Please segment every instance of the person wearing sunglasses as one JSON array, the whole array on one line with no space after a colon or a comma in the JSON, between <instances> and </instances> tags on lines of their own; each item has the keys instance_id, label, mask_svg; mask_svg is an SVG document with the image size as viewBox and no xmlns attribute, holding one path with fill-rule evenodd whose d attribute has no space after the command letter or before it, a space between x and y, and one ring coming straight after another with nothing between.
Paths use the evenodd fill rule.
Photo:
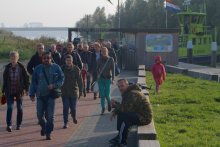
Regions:
<instances>
[{"instance_id":1,"label":"person wearing sunglasses","mask_svg":"<svg viewBox=\"0 0 220 147\"><path fill-rule=\"evenodd\" d=\"M37 100L37 106L36 104L37 110L37 116L41 129L40 133L42 137L46 135L46 140L51 140L51 134L53 130L54 126L54 118L55 102L56 98L55 96L51 94L51 90L58 89L63 85L64 81L64 75L59 65L52 63L52 57L50 52L44 52L42 55L42 64L38 65L34 70L32 76L32 81L30 86L29 95L31 100L34 101L36 96Z\"/></svg>"}]
</instances>

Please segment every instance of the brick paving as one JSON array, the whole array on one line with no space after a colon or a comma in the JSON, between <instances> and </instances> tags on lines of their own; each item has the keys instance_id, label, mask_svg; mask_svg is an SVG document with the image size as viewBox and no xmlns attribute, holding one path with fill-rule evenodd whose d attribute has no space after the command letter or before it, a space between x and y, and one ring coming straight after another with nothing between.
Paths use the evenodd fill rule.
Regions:
<instances>
[{"instance_id":1,"label":"brick paving","mask_svg":"<svg viewBox=\"0 0 220 147\"><path fill-rule=\"evenodd\" d=\"M45 137L40 136L40 126L37 124L36 111L35 103L31 102L28 97L25 97L25 99L23 102L23 112L24 110L23 122L21 130L15 130L16 126L16 107L14 107L13 114L13 128L14 130L10 133L5 130L6 128L6 124L5 120L6 114L6 106L1 106L0 113L0 147L8 147L15 146L13 147L36 146L49 146L47 147L54 146L64 146L69 139L69 137L73 135L85 119L87 117L91 116L91 110L99 104L99 100L93 100L92 95L93 94L89 94L86 98L81 98L78 103L77 110L78 119L78 123L76 126L73 122L69 114L69 128L67 129L63 129L62 107L62 103L61 99L58 99L56 104L55 119L55 125L54 130L52 133L53 140L49 141L45 141Z\"/></svg>"},{"instance_id":2,"label":"brick paving","mask_svg":"<svg viewBox=\"0 0 220 147\"><path fill-rule=\"evenodd\" d=\"M79 99L77 107L78 125L74 124L69 114L69 129L63 129L62 104L61 99L57 99L56 105L54 129L52 133L52 140L47 141L44 137L40 136L40 127L37 123L36 112L36 108L35 103L30 101L29 97L25 97L23 103L23 112L24 110L23 122L21 130L15 130L16 118L16 107L14 107L13 114L13 131L9 133L5 130L6 128L6 124L5 120L6 116L6 105L0 107L0 147L59 147L63 146L74 147L85 147L83 146L92 147L109 147L108 140L115 136L117 134L116 129L116 120L112 121L109 120L110 116L110 112L106 112L102 117L100 114L101 111L100 106L100 99L94 100L93 98L93 94L89 93L86 98L82 97ZM136 147L136 137L133 131L129 136L129 143L128 147ZM134 82L135 76L135 72L125 72L121 74L121 77L127 77L130 81ZM120 99L120 95L115 84L112 88L111 96L115 98Z\"/></svg>"}]
</instances>

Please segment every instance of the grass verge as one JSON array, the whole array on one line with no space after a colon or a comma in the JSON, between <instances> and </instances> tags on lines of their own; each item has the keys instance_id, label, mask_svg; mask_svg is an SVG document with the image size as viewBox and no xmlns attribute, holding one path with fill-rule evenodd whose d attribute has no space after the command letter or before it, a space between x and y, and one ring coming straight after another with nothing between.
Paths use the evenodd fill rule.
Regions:
<instances>
[{"instance_id":1,"label":"grass verge","mask_svg":"<svg viewBox=\"0 0 220 147\"><path fill-rule=\"evenodd\" d=\"M46 49L50 49L49 48L52 43L55 43L56 45L57 41L53 38L49 38L42 36L41 38L32 40L24 38L24 37L15 36L13 33L2 30L0 30L0 62L3 62L8 61L10 51L14 50L19 52L20 56L20 60L29 60L32 55L36 52L36 47L37 43L41 43L40 42L44 44Z\"/></svg>"},{"instance_id":2,"label":"grass verge","mask_svg":"<svg viewBox=\"0 0 220 147\"><path fill-rule=\"evenodd\" d=\"M153 84L153 88L150 92L150 100L152 104L154 115L154 119L159 141L160 141L161 147L220 147L220 84L216 82L193 78L186 76L178 74L168 74L166 80L161 87L160 95L155 94L155 84L153 80L150 72L147 72L147 85Z\"/></svg>"}]
</instances>

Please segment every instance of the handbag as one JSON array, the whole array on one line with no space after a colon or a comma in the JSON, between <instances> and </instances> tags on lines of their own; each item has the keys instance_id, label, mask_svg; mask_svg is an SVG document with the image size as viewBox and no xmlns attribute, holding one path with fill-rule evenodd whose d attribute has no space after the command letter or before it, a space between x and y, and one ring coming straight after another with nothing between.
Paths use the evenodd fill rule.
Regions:
<instances>
[{"instance_id":1,"label":"handbag","mask_svg":"<svg viewBox=\"0 0 220 147\"><path fill-rule=\"evenodd\" d=\"M1 98L1 105L4 105L6 102L6 98L4 94L3 94Z\"/></svg>"},{"instance_id":2,"label":"handbag","mask_svg":"<svg viewBox=\"0 0 220 147\"><path fill-rule=\"evenodd\" d=\"M61 97L62 93L60 88L55 88L51 90L50 91L50 96L54 98L58 98Z\"/></svg>"},{"instance_id":3,"label":"handbag","mask_svg":"<svg viewBox=\"0 0 220 147\"><path fill-rule=\"evenodd\" d=\"M93 92L97 93L98 91L99 93L99 88L98 83L96 80L92 85L93 85Z\"/></svg>"},{"instance_id":4,"label":"handbag","mask_svg":"<svg viewBox=\"0 0 220 147\"><path fill-rule=\"evenodd\" d=\"M52 88L54 89L50 90L50 96L53 98L57 98L61 97L62 93L60 88ZM46 75L45 71L43 68L43 73L47 83L49 86L49 81L47 76Z\"/></svg>"}]
</instances>

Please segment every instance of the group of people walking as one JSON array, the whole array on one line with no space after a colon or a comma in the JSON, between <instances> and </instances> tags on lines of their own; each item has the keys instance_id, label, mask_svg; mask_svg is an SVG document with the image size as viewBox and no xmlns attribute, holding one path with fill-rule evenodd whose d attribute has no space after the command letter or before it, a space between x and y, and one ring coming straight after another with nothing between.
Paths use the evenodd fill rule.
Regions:
<instances>
[{"instance_id":1,"label":"group of people walking","mask_svg":"<svg viewBox=\"0 0 220 147\"><path fill-rule=\"evenodd\" d=\"M46 136L46 140L51 140L51 132L53 131L54 123L54 116L56 100L57 97L61 96L63 105L63 127L64 129L68 128L68 115L71 114L73 123L78 124L76 113L76 109L77 101L82 95L86 96L86 93L92 92L92 83L98 82L99 86L99 95L101 103L101 114L105 113L105 98L107 101L108 110L111 111L110 98L110 86L114 79L114 69L117 61L115 52L113 48L111 48L111 42L102 43L98 42L91 43L93 44L80 43L76 46L70 42L66 44L66 48L61 45L63 44L52 44L49 50L47 52L43 43L36 44L36 53L31 58L27 65L27 69L22 63L19 62L19 53L16 51L10 51L10 63L6 65L3 74L3 85L2 92L6 98L7 106L6 121L7 125L6 129L8 132L12 132L12 113L14 101L17 105L17 118L16 129L19 130L21 129L23 115L22 100L25 95L29 96L32 102L36 100L36 107L38 122L41 127L41 131L40 132L41 136ZM98 99L98 92L94 92L94 99ZM109 56L109 51L111 52L111 56ZM31 75L31 81L29 78Z\"/></svg>"},{"instance_id":2,"label":"group of people walking","mask_svg":"<svg viewBox=\"0 0 220 147\"><path fill-rule=\"evenodd\" d=\"M142 94L140 88L136 85L130 85L126 79L121 79L116 82L122 95L122 101L118 102L110 97L110 88L115 79L115 66L117 63L117 58L114 50L111 46L111 42L100 43L99 41L92 44L85 44L81 43L76 46L72 43L68 42L65 49L61 44L52 44L49 51L45 51L44 44L41 43L37 44L37 51L31 58L27 65L27 71L23 64L19 62L19 53L15 51L10 51L10 63L6 65L3 75L3 84L2 93L6 96L7 106L6 122L7 124L6 131L12 132L12 113L14 101L17 105L17 118L16 129L19 130L21 129L23 115L22 100L24 95L29 95L32 102L36 101L36 107L38 122L41 128L40 133L41 136L46 136L46 140L52 140L51 134L54 128L54 118L56 99L61 96L63 105L63 127L64 129L68 128L68 116L70 112L74 124L78 124L76 113L77 100L82 96L86 96L87 93L92 92L94 93L94 99L100 98L101 110L101 115L105 114L106 108L110 113L113 107L114 109L111 116L111 120L117 116L117 126L118 134L108 142L115 146L122 146L127 144L127 137L129 129L132 125L145 125L150 123L152 119L152 112L147 97ZM97 82L99 87L99 92L93 90L92 86L94 82ZM29 75L31 75L31 82L29 82Z\"/></svg>"}]
</instances>

